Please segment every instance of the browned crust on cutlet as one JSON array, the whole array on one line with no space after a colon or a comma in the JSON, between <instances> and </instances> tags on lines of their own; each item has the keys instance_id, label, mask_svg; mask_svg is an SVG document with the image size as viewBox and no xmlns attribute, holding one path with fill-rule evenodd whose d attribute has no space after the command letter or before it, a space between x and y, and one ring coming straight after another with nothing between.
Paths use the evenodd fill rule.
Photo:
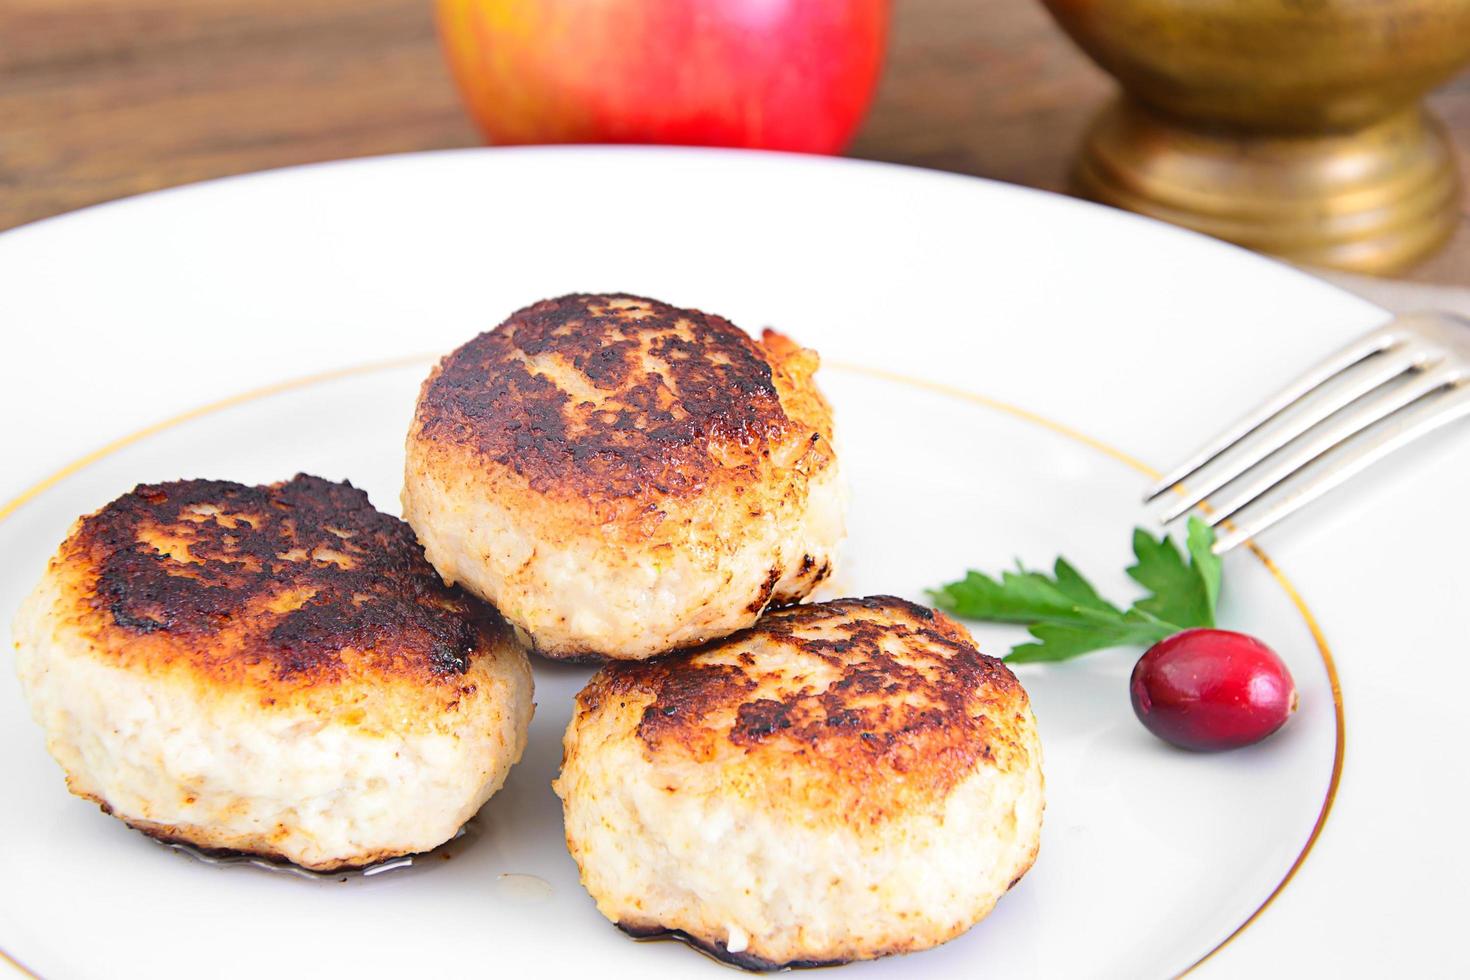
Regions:
<instances>
[{"instance_id":1,"label":"browned crust on cutlet","mask_svg":"<svg viewBox=\"0 0 1470 980\"><path fill-rule=\"evenodd\" d=\"M1004 664L977 651L966 631L943 614L899 598L880 596L782 608L767 614L754 627L688 653L645 662L609 664L578 696L580 711L591 713L607 702L645 704L636 730L648 753L673 751L701 761L765 755L768 772L782 772L777 755L799 760L801 766L830 772L833 786L852 789L856 805L878 819L888 810L882 799L896 786L936 801L980 765L1010 765L1024 749L1017 742L1029 708L1024 690ZM801 674L774 679L753 649L761 643L787 648L816 670L824 665L836 673L831 684L808 685Z\"/></svg>"},{"instance_id":2,"label":"browned crust on cutlet","mask_svg":"<svg viewBox=\"0 0 1470 980\"><path fill-rule=\"evenodd\" d=\"M475 693L465 674L475 653L507 640L508 629L490 607L440 581L407 524L374 509L363 490L300 474L288 482L254 487L226 481L197 480L141 485L79 522L56 560L79 611L105 657L120 666L148 670L185 666L217 686L253 686L266 690L330 685L349 676L393 677L439 688L451 698Z\"/></svg>"},{"instance_id":3,"label":"browned crust on cutlet","mask_svg":"<svg viewBox=\"0 0 1470 980\"><path fill-rule=\"evenodd\" d=\"M412 437L425 443L468 450L515 473L538 493L604 499L698 495L716 471L759 466L774 445L795 438L831 439L829 435L791 417L782 402L782 356L799 350L779 336L761 344L722 317L626 294L577 294L536 302L447 356L422 387Z\"/></svg>"}]
</instances>

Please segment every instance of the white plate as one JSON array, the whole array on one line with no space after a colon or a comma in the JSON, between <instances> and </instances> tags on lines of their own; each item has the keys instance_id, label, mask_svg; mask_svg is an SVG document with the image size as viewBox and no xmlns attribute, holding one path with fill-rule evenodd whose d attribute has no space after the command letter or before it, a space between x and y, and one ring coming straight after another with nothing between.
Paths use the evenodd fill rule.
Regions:
<instances>
[{"instance_id":1,"label":"white plate","mask_svg":"<svg viewBox=\"0 0 1470 980\"><path fill-rule=\"evenodd\" d=\"M402 433L427 361L535 298L578 290L622 289L721 312L750 329L773 324L823 352L855 502L840 590L910 595L964 570L1067 554L1117 595L1145 475L1124 456L1165 464L1327 347L1381 319L1381 312L1316 281L1233 248L1104 209L987 182L853 162L727 152L585 148L428 154L320 166L221 181L96 208L0 236L0 415L6 426L0 502L0 616L12 611L73 519L141 481L201 475L262 483L304 470L364 485L379 506L396 512ZM1470 494L1463 430L1433 440L1263 540L1289 579L1246 553L1228 558L1224 622L1266 637L1293 667L1303 708L1277 738L1219 757L1181 754L1150 738L1130 714L1124 650L1019 672L1034 700L1047 753L1048 812L1036 869L972 932L937 951L844 968L853 975L1165 976L1207 959L1199 973L1452 969L1470 964L1454 936L1470 865L1458 822L1467 797L1456 750L1467 628L1454 619L1470 580L1457 558L1457 509ZM720 969L682 946L631 943L597 915L562 844L558 804L549 790L571 697L587 671L538 662L538 712L527 756L463 841L410 869L340 884L200 864L160 848L67 794L8 670L1 672L0 950L43 976L259 975L327 970L364 975L466 971L672 976ZM980 627L981 645L1002 653L1015 631Z\"/></svg>"}]
</instances>

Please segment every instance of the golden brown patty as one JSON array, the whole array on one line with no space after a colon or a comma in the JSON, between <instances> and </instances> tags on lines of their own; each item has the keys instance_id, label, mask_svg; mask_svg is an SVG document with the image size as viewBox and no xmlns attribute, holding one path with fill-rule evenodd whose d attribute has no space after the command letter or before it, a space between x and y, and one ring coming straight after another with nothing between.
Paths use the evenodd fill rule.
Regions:
<instances>
[{"instance_id":1,"label":"golden brown patty","mask_svg":"<svg viewBox=\"0 0 1470 980\"><path fill-rule=\"evenodd\" d=\"M547 656L640 659L707 641L751 624L766 606L803 599L828 574L843 530L844 497L832 444L832 415L815 384L818 355L769 330L758 342L721 317L624 294L568 296L531 305L449 355L425 381L407 442L403 509L439 574L490 601Z\"/></svg>"},{"instance_id":2,"label":"golden brown patty","mask_svg":"<svg viewBox=\"0 0 1470 980\"><path fill-rule=\"evenodd\" d=\"M1026 693L1002 663L978 653L965 630L942 614L893 597L876 596L785 608L768 613L756 626L690 652L640 663L609 663L584 688L565 736L562 772L554 785L563 802L568 846L601 913L633 935L676 934L740 966L762 968L839 962L923 949L947 941L976 923L1030 867L1037 853L1043 802L1040 747Z\"/></svg>"},{"instance_id":3,"label":"golden brown patty","mask_svg":"<svg viewBox=\"0 0 1470 980\"><path fill-rule=\"evenodd\" d=\"M501 784L523 748L532 710L530 666L511 629L485 604L440 582L406 524L374 510L360 489L300 475L289 482L260 487L206 480L144 485L78 522L16 618L17 670L28 701L72 790L148 834L209 849L253 852L324 871L433 848L449 838Z\"/></svg>"}]
</instances>

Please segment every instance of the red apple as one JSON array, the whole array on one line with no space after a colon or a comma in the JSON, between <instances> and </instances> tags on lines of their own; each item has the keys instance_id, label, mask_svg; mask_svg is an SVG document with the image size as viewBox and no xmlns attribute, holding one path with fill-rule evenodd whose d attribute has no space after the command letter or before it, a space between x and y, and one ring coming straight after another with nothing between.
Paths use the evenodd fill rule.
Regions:
<instances>
[{"instance_id":1,"label":"red apple","mask_svg":"<svg viewBox=\"0 0 1470 980\"><path fill-rule=\"evenodd\" d=\"M822 153L838 152L849 142L871 100L881 64L888 23L889 0L437 0L438 24L451 69L476 121L491 142L501 144L592 142L738 146Z\"/></svg>"}]
</instances>

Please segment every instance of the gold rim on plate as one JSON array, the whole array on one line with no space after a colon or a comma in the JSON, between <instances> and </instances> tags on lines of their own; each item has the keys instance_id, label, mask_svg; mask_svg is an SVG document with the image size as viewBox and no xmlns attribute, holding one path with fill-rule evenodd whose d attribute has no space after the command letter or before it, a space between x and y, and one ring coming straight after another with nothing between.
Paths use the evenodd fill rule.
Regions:
<instances>
[{"instance_id":1,"label":"gold rim on plate","mask_svg":"<svg viewBox=\"0 0 1470 980\"><path fill-rule=\"evenodd\" d=\"M125 448L183 424L236 406L323 383L431 362L436 355L420 354L378 361L323 372L262 386L196 407L123 436L67 464L26 489L0 507L0 523L11 517L23 506L87 467ZM1228 945L1258 919L1290 883L1310 854L1326 823L1334 803L1343 767L1345 744L1345 722L1339 679L1333 655L1319 624L1292 582L1263 550L1250 541L1248 549L1283 590L1311 633L1328 679L1333 701L1335 728L1334 758L1327 791L1306 843L1277 885L1233 931L1186 967L1178 976L1190 973ZM1162 473L1135 457L1077 429L1011 403L954 386L920 379L883 369L837 361L827 361L827 368L933 392L983 407L1045 429L1103 454L1155 481ZM39 975L0 947L0 959L27 976L39 979Z\"/></svg>"}]
</instances>

